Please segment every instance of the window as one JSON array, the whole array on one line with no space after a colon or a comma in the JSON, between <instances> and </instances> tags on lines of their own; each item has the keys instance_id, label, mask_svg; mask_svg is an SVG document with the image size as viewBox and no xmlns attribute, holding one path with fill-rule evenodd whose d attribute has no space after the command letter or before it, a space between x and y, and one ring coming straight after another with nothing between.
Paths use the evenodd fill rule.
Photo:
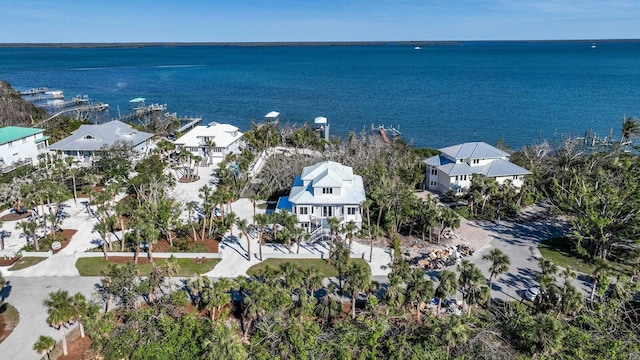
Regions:
<instances>
[{"instance_id":1,"label":"window","mask_svg":"<svg viewBox=\"0 0 640 360\"><path fill-rule=\"evenodd\" d=\"M325 217L332 217L333 215L333 208L330 206L324 206L323 208L323 212L322 216Z\"/></svg>"},{"instance_id":2,"label":"window","mask_svg":"<svg viewBox=\"0 0 640 360\"><path fill-rule=\"evenodd\" d=\"M458 176L455 176L455 181L458 181L459 180Z\"/></svg>"},{"instance_id":3,"label":"window","mask_svg":"<svg viewBox=\"0 0 640 360\"><path fill-rule=\"evenodd\" d=\"M308 207L304 206L306 207L299 207L299 214L303 215L307 215L308 213Z\"/></svg>"},{"instance_id":4,"label":"window","mask_svg":"<svg viewBox=\"0 0 640 360\"><path fill-rule=\"evenodd\" d=\"M431 170L431 175L435 175L433 176L437 175L437 169L433 168Z\"/></svg>"},{"instance_id":5,"label":"window","mask_svg":"<svg viewBox=\"0 0 640 360\"><path fill-rule=\"evenodd\" d=\"M473 159L472 163L475 164L479 164L479 161L481 160L477 159Z\"/></svg>"},{"instance_id":6,"label":"window","mask_svg":"<svg viewBox=\"0 0 640 360\"><path fill-rule=\"evenodd\" d=\"M513 179L516 180L518 179L518 175L513 175Z\"/></svg>"},{"instance_id":7,"label":"window","mask_svg":"<svg viewBox=\"0 0 640 360\"><path fill-rule=\"evenodd\" d=\"M333 194L333 188L323 188L323 194Z\"/></svg>"},{"instance_id":8,"label":"window","mask_svg":"<svg viewBox=\"0 0 640 360\"><path fill-rule=\"evenodd\" d=\"M350 215L356 215L357 213L357 207L348 207L347 210L347 214Z\"/></svg>"},{"instance_id":9,"label":"window","mask_svg":"<svg viewBox=\"0 0 640 360\"><path fill-rule=\"evenodd\" d=\"M431 181L430 184L431 186L435 186L438 184L434 181Z\"/></svg>"},{"instance_id":10,"label":"window","mask_svg":"<svg viewBox=\"0 0 640 360\"><path fill-rule=\"evenodd\" d=\"M462 177L463 178L461 179L466 181L467 179L467 175L463 175Z\"/></svg>"}]
</instances>

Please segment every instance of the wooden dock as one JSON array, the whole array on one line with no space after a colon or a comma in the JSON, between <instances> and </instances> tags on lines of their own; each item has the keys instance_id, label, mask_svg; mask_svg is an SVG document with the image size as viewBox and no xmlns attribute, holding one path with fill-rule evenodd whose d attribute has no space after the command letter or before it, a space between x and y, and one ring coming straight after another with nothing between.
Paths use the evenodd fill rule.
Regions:
<instances>
[{"instance_id":1,"label":"wooden dock","mask_svg":"<svg viewBox=\"0 0 640 360\"><path fill-rule=\"evenodd\" d=\"M389 143L390 142L387 136L386 131L384 128L385 127L379 127L379 132L382 138L385 143Z\"/></svg>"},{"instance_id":2,"label":"wooden dock","mask_svg":"<svg viewBox=\"0 0 640 360\"><path fill-rule=\"evenodd\" d=\"M44 87L39 87L41 88L36 88L28 89L24 91L21 91L20 94L22 96L31 96L41 94L43 94L49 91L48 88Z\"/></svg>"},{"instance_id":3,"label":"wooden dock","mask_svg":"<svg viewBox=\"0 0 640 360\"><path fill-rule=\"evenodd\" d=\"M179 118L180 122L186 122L186 124L181 127L176 131L182 133L183 133L189 130L190 130L196 126L202 121L202 117L196 117L192 118Z\"/></svg>"},{"instance_id":4,"label":"wooden dock","mask_svg":"<svg viewBox=\"0 0 640 360\"><path fill-rule=\"evenodd\" d=\"M390 141L388 133L390 133L392 138L395 138L401 136L401 135L400 131L396 128L392 127L385 127L384 125L380 125L376 127L373 124L371 127L372 131L377 131L382 138L385 143L390 143Z\"/></svg>"},{"instance_id":5,"label":"wooden dock","mask_svg":"<svg viewBox=\"0 0 640 360\"><path fill-rule=\"evenodd\" d=\"M153 104L151 105L142 107L138 107L134 108L132 112L124 115L119 116L113 120L117 120L123 122L132 122L132 120L137 120L141 118L152 114L156 112L164 112L167 108L166 104L162 105L158 104Z\"/></svg>"}]
</instances>

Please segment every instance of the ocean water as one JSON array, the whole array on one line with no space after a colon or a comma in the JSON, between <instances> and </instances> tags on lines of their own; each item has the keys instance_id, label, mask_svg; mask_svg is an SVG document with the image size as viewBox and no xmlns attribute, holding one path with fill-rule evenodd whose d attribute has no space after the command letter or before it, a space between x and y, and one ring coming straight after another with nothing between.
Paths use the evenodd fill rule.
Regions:
<instances>
[{"instance_id":1,"label":"ocean water","mask_svg":"<svg viewBox=\"0 0 640 360\"><path fill-rule=\"evenodd\" d=\"M592 50L591 43L472 42L424 47L419 50L401 45L353 46L256 47L221 46L110 48L0 48L0 77L19 89L45 86L64 91L67 98L78 94L87 95L95 102L110 103L110 117L130 111L129 99L143 97L150 103L168 104L168 111L185 116L202 116L205 123L212 121L232 123L244 130L271 110L280 111L282 123L301 124L320 116L328 117L332 135L343 136L352 130L359 132L380 125L398 127L405 139L420 147L441 147L466 141L484 141L493 145L501 138L514 149L543 139L554 141L565 135L581 135L589 128L604 137L611 128L619 138L622 116L640 116L640 42L601 42Z\"/></svg>"}]
</instances>

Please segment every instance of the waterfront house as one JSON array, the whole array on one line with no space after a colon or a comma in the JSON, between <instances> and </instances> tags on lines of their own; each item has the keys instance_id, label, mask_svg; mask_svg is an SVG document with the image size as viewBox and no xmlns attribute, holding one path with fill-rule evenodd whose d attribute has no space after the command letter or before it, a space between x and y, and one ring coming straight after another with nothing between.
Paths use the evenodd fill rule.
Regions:
<instances>
[{"instance_id":1,"label":"waterfront house","mask_svg":"<svg viewBox=\"0 0 640 360\"><path fill-rule=\"evenodd\" d=\"M495 178L498 184L502 184L509 179L516 188L521 188L525 176L531 174L531 172L509 161L509 154L497 148L482 142L470 142L439 149L441 154L424 160L427 166L425 181L427 189L441 193L452 191L457 195L466 193L471 185L471 180L473 176L481 175L490 178Z\"/></svg>"},{"instance_id":2,"label":"waterfront house","mask_svg":"<svg viewBox=\"0 0 640 360\"><path fill-rule=\"evenodd\" d=\"M209 165L220 162L227 154L239 152L241 145L241 140L243 133L235 126L228 124L223 124L212 122L205 126L201 125L194 128L173 142L178 146L183 147L195 155L202 157L202 165Z\"/></svg>"},{"instance_id":3,"label":"waterfront house","mask_svg":"<svg viewBox=\"0 0 640 360\"><path fill-rule=\"evenodd\" d=\"M47 151L48 141L49 137L44 135L44 129L12 126L0 128L0 170L4 173L12 170L18 166L28 164L37 164L38 160L38 155Z\"/></svg>"},{"instance_id":4,"label":"waterfront house","mask_svg":"<svg viewBox=\"0 0 640 360\"><path fill-rule=\"evenodd\" d=\"M125 123L115 120L98 125L82 125L69 136L49 146L49 151L62 153L65 157L73 157L80 161L91 162L96 155L106 147L112 146L117 142L125 142L130 144L135 152L141 155L147 153L151 144L152 134L136 130L131 126Z\"/></svg>"},{"instance_id":5,"label":"waterfront house","mask_svg":"<svg viewBox=\"0 0 640 360\"><path fill-rule=\"evenodd\" d=\"M342 223L354 222L358 228L361 228L362 222L361 205L366 199L363 183L361 176L353 174L352 168L332 161L325 161L304 168L302 174L296 177L288 197L281 197L277 208L290 211L296 215L300 226L311 233L321 228L328 229L326 218L335 217Z\"/></svg>"}]
</instances>

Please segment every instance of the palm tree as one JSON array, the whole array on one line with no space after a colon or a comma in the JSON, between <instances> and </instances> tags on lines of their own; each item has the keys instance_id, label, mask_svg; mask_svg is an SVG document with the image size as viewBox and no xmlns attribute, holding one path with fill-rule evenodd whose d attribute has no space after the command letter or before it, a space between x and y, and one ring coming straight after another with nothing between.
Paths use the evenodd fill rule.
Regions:
<instances>
[{"instance_id":1,"label":"palm tree","mask_svg":"<svg viewBox=\"0 0 640 360\"><path fill-rule=\"evenodd\" d=\"M570 267L568 267L563 270L561 274L563 277L565 281L563 290L563 294L565 294L567 290L567 285L569 285L569 279L574 279L577 277L577 273Z\"/></svg>"},{"instance_id":2,"label":"palm tree","mask_svg":"<svg viewBox=\"0 0 640 360\"><path fill-rule=\"evenodd\" d=\"M355 319L355 313L356 301L360 293L364 289L366 289L370 286L371 282L370 276L371 272L367 265L366 265L361 262L352 262L346 274L346 286L351 294L352 315L352 319Z\"/></svg>"},{"instance_id":3,"label":"palm tree","mask_svg":"<svg viewBox=\"0 0 640 360\"><path fill-rule=\"evenodd\" d=\"M115 209L121 231L120 240L121 251L124 252L125 248L125 234L126 230L124 225L124 221L125 215L131 211L131 207L130 202L125 200L120 202L115 205Z\"/></svg>"},{"instance_id":4,"label":"palm tree","mask_svg":"<svg viewBox=\"0 0 640 360\"><path fill-rule=\"evenodd\" d=\"M338 242L334 250L331 254L329 259L338 272L339 290L340 288L341 296L344 291L343 286L343 277L349 265L350 259L350 253L343 242Z\"/></svg>"},{"instance_id":5,"label":"palm tree","mask_svg":"<svg viewBox=\"0 0 640 360\"><path fill-rule=\"evenodd\" d=\"M558 271L558 267L554 263L549 260L543 258L539 258L538 264L541 269L541 274L544 275L548 275L552 276L556 274Z\"/></svg>"},{"instance_id":6,"label":"palm tree","mask_svg":"<svg viewBox=\"0 0 640 360\"><path fill-rule=\"evenodd\" d=\"M621 142L630 142L639 137L640 135L640 120L634 117L628 118L623 116L622 131L622 137Z\"/></svg>"},{"instance_id":7,"label":"palm tree","mask_svg":"<svg viewBox=\"0 0 640 360\"><path fill-rule=\"evenodd\" d=\"M74 201L77 205L77 194L76 177L76 173L77 171L74 165L77 161L73 157L69 156L71 157L65 157L65 163L67 164L69 173L72 179L73 195Z\"/></svg>"},{"instance_id":8,"label":"palm tree","mask_svg":"<svg viewBox=\"0 0 640 360\"><path fill-rule=\"evenodd\" d=\"M36 231L38 227L38 222L34 221L22 221L17 223L18 227L24 234L27 240L31 237L33 239L36 250L37 251L39 251L39 240L36 234Z\"/></svg>"},{"instance_id":9,"label":"palm tree","mask_svg":"<svg viewBox=\"0 0 640 360\"><path fill-rule=\"evenodd\" d=\"M204 360L226 359L231 360L239 360L246 359L248 355L245 348L239 340L235 332L225 324L216 324L204 336L202 344L202 355L199 357Z\"/></svg>"},{"instance_id":10,"label":"palm tree","mask_svg":"<svg viewBox=\"0 0 640 360\"><path fill-rule=\"evenodd\" d=\"M254 216L254 221L257 225L259 229L259 236L258 240L259 244L259 256L261 261L264 260L262 254L263 237L266 226L271 223L270 216L267 214L258 214Z\"/></svg>"},{"instance_id":11,"label":"palm tree","mask_svg":"<svg viewBox=\"0 0 640 360\"><path fill-rule=\"evenodd\" d=\"M279 269L281 275L284 279L284 287L287 289L292 291L300 287L303 281L303 274L300 268L296 263L292 262L285 262L280 265Z\"/></svg>"},{"instance_id":12,"label":"palm tree","mask_svg":"<svg viewBox=\"0 0 640 360\"><path fill-rule=\"evenodd\" d=\"M163 265L164 270L166 275L168 279L169 286L171 287L172 285L171 278L172 276L176 276L178 274L180 270L180 266L178 262L178 259L172 254L165 262Z\"/></svg>"},{"instance_id":13,"label":"palm tree","mask_svg":"<svg viewBox=\"0 0 640 360\"><path fill-rule=\"evenodd\" d=\"M215 149L216 145L215 141L214 141L210 139L206 139L205 142L205 147L206 145L208 151L207 156L207 163L208 165L212 165L213 163L213 158L212 153L213 155L213 150Z\"/></svg>"},{"instance_id":14,"label":"palm tree","mask_svg":"<svg viewBox=\"0 0 640 360\"><path fill-rule=\"evenodd\" d=\"M345 233L347 238L349 241L349 250L351 250L353 238L355 233L359 230L358 229L354 221L352 220L343 225L341 230Z\"/></svg>"},{"instance_id":15,"label":"palm tree","mask_svg":"<svg viewBox=\"0 0 640 360\"><path fill-rule=\"evenodd\" d=\"M462 322L458 316L451 316L447 318L447 321L441 324L439 338L443 343L446 349L447 359L451 358L450 357L451 348L461 343L466 342L468 338L468 334L469 330L466 324Z\"/></svg>"},{"instance_id":16,"label":"palm tree","mask_svg":"<svg viewBox=\"0 0 640 360\"><path fill-rule=\"evenodd\" d=\"M371 231L370 213L370 209L372 205L372 200L368 199L367 199L360 205L364 208L367 218L367 226L370 243L370 262L372 261L372 257L374 240Z\"/></svg>"},{"instance_id":17,"label":"palm tree","mask_svg":"<svg viewBox=\"0 0 640 360\"><path fill-rule=\"evenodd\" d=\"M584 305L584 297L582 293L577 288L566 281L564 287L563 294L560 301L560 311L565 314L571 315L576 313L580 311Z\"/></svg>"},{"instance_id":18,"label":"palm tree","mask_svg":"<svg viewBox=\"0 0 640 360\"><path fill-rule=\"evenodd\" d=\"M433 282L425 278L424 271L421 269L416 268L416 269L411 270L406 281L406 300L408 304L416 303L416 312L417 320L421 322L420 304L426 300L430 300L434 294Z\"/></svg>"},{"instance_id":19,"label":"palm tree","mask_svg":"<svg viewBox=\"0 0 640 360\"><path fill-rule=\"evenodd\" d=\"M241 230L241 234L247 239L247 255L248 261L251 261L251 240L247 233L247 227L248 229L247 221L248 220L244 219L237 218L235 223L239 228ZM229 215L230 215L234 213L230 213ZM233 227L233 224L230 226Z\"/></svg>"},{"instance_id":20,"label":"palm tree","mask_svg":"<svg viewBox=\"0 0 640 360\"><path fill-rule=\"evenodd\" d=\"M231 238L233 238L233 229L235 224L237 224L240 219L234 212L229 212L231 213L228 213L225 219L226 219L230 233ZM246 220L245 222L245 227L246 225Z\"/></svg>"},{"instance_id":21,"label":"palm tree","mask_svg":"<svg viewBox=\"0 0 640 360\"><path fill-rule=\"evenodd\" d=\"M254 225L255 223L255 219L256 213L257 203L260 199L260 196L256 193L249 195L249 198L252 203L253 209Z\"/></svg>"},{"instance_id":22,"label":"palm tree","mask_svg":"<svg viewBox=\"0 0 640 360\"><path fill-rule=\"evenodd\" d=\"M463 307L464 309L465 291L467 286L473 274L472 274L475 268L475 264L471 263L469 260L463 259L461 263L457 267L457 271L459 272L458 283L460 290L463 295Z\"/></svg>"},{"instance_id":23,"label":"palm tree","mask_svg":"<svg viewBox=\"0 0 640 360\"><path fill-rule=\"evenodd\" d=\"M74 309L72 300L69 296L67 291L63 290L59 290L54 292L49 293L49 297L43 301L43 305L47 307L48 314L47 321L51 326L59 329L62 334L63 354L66 355L68 354L66 339L65 328L69 321L74 318Z\"/></svg>"},{"instance_id":24,"label":"palm tree","mask_svg":"<svg viewBox=\"0 0 640 360\"><path fill-rule=\"evenodd\" d=\"M86 313L89 305L86 300L86 297L81 293L77 293L71 298L73 310L73 316L72 320L77 321L79 326L80 331L80 335L83 339L85 336L84 327L81 320L82 316Z\"/></svg>"},{"instance_id":25,"label":"palm tree","mask_svg":"<svg viewBox=\"0 0 640 360\"><path fill-rule=\"evenodd\" d=\"M470 315L471 311L472 305L476 305L485 304L490 298L490 291L488 287L483 284L486 280L479 269L475 269L478 271L474 271L474 275L469 284L467 296L468 310L467 314Z\"/></svg>"},{"instance_id":26,"label":"palm tree","mask_svg":"<svg viewBox=\"0 0 640 360\"><path fill-rule=\"evenodd\" d=\"M318 271L317 268L311 267L303 271L303 280L305 287L309 293L312 297L314 292L319 289L323 287L323 278Z\"/></svg>"},{"instance_id":27,"label":"palm tree","mask_svg":"<svg viewBox=\"0 0 640 360\"><path fill-rule=\"evenodd\" d=\"M98 232L102 241L102 248L104 255L104 260L108 262L107 240L107 234L109 233L110 229L106 221L100 221L94 225L94 230Z\"/></svg>"},{"instance_id":28,"label":"palm tree","mask_svg":"<svg viewBox=\"0 0 640 360\"><path fill-rule=\"evenodd\" d=\"M536 353L534 356L536 359L539 351L542 355L542 358L552 355L562 348L562 340L564 333L564 328L560 322L548 314L539 314L533 321L534 326L533 331L532 338L536 340L534 347Z\"/></svg>"},{"instance_id":29,"label":"palm tree","mask_svg":"<svg viewBox=\"0 0 640 360\"><path fill-rule=\"evenodd\" d=\"M437 288L436 287L435 295L438 299L437 315L439 316L441 308L441 305L444 299L456 293L458 286L458 280L455 273L448 270L444 270L437 274L440 282Z\"/></svg>"},{"instance_id":30,"label":"palm tree","mask_svg":"<svg viewBox=\"0 0 640 360\"><path fill-rule=\"evenodd\" d=\"M54 339L48 336L46 336L40 335L37 341L34 343L33 348L37 353L41 355L46 354L46 356L47 360L51 359L50 358L49 354L56 344Z\"/></svg>"},{"instance_id":31,"label":"palm tree","mask_svg":"<svg viewBox=\"0 0 640 360\"><path fill-rule=\"evenodd\" d=\"M328 225L330 229L330 237L329 256L331 259L332 250L333 252L333 247L340 223L340 220L334 217L330 217L326 219Z\"/></svg>"},{"instance_id":32,"label":"palm tree","mask_svg":"<svg viewBox=\"0 0 640 360\"><path fill-rule=\"evenodd\" d=\"M483 256L483 260L487 260L491 261L490 269L489 289L492 289L492 285L494 277L507 272L509 268L510 262L509 256L505 254L499 249L495 248L490 251L490 253Z\"/></svg>"}]
</instances>

